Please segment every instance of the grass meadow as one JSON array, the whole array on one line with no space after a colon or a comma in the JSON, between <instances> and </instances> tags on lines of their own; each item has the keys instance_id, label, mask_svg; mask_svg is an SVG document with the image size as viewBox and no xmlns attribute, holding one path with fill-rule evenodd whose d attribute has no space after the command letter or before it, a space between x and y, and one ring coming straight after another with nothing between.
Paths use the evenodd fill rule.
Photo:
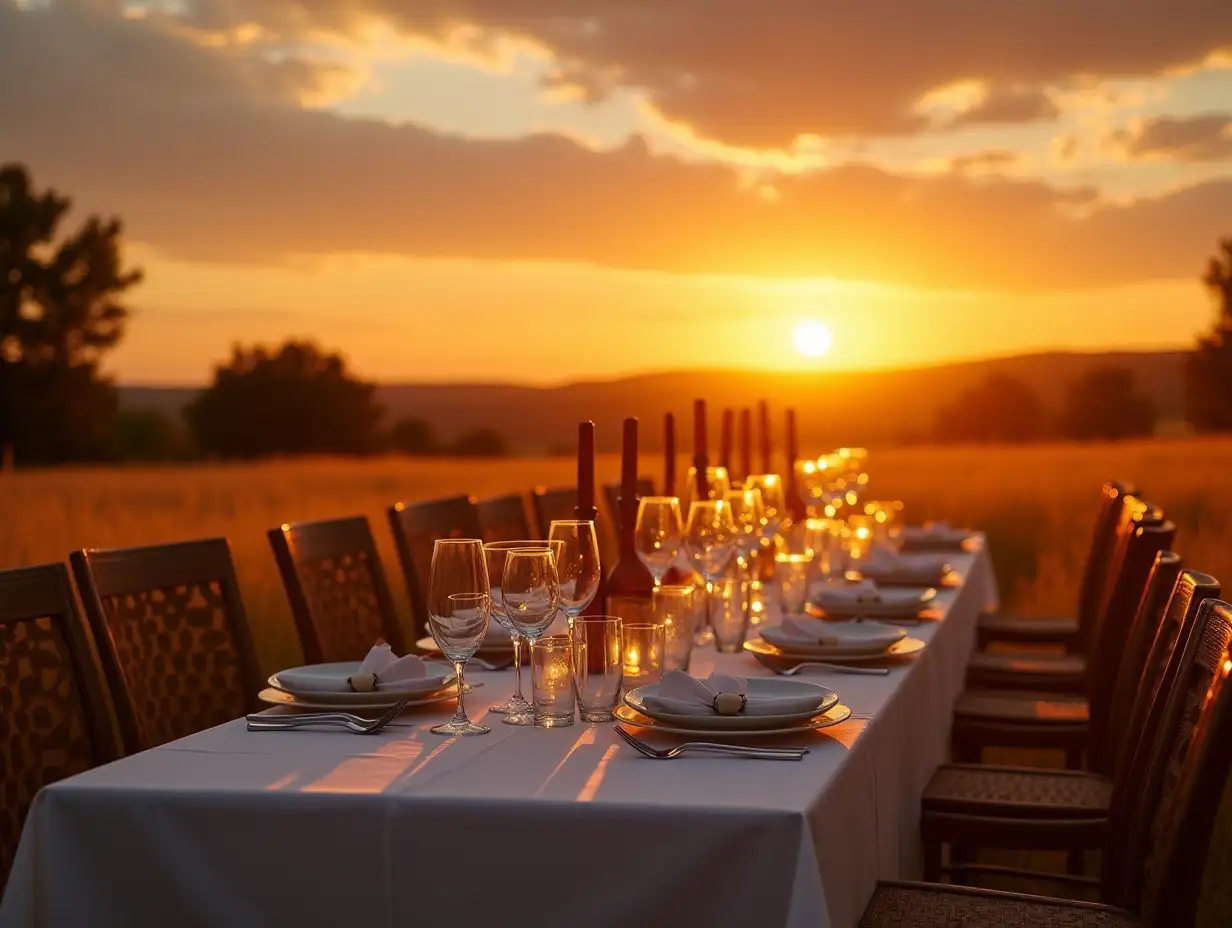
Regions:
<instances>
[{"instance_id":1,"label":"grass meadow","mask_svg":"<svg viewBox=\"0 0 1232 928\"><path fill-rule=\"evenodd\" d=\"M299 661L300 655L289 610L264 532L284 522L365 514L372 521L407 630L411 621L384 513L388 504L467 492L481 497L544 485L572 484L575 464L564 458L490 461L388 458L376 460L322 460L152 468L74 469L0 474L0 568L63 560L73 548L126 546L224 535L230 540L261 663L267 672ZM904 499L910 521L939 518L987 531L1006 609L1029 614L1070 614L1102 480L1112 477L1133 481L1178 524L1177 547L1188 565L1232 582L1232 440L1189 440L1062 446L921 448L875 451L871 460L871 497ZM1225 799L1221 833L1208 863L1204 925L1232 925L1232 890L1225 884L1232 871L1232 798ZM598 461L599 480L616 480L619 460L611 455ZM662 457L648 455L641 471L662 482Z\"/></svg>"}]
</instances>

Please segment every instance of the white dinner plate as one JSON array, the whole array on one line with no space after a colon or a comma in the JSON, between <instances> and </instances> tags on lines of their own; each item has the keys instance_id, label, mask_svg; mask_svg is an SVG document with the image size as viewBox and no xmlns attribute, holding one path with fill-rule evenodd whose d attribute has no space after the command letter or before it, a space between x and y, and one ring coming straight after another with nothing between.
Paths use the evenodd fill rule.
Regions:
<instances>
[{"instance_id":1,"label":"white dinner plate","mask_svg":"<svg viewBox=\"0 0 1232 928\"><path fill-rule=\"evenodd\" d=\"M977 536L969 530L958 528L934 529L913 526L904 528L901 534L902 549L907 552L971 550Z\"/></svg>"},{"instance_id":2,"label":"white dinner plate","mask_svg":"<svg viewBox=\"0 0 1232 928\"><path fill-rule=\"evenodd\" d=\"M780 624L761 625L758 633L770 644L790 652L798 651L819 655L881 655L907 635L903 629L872 620L858 621L845 621L825 622L833 634L843 640L836 644L812 643L802 639L779 634ZM819 618L811 621L825 621Z\"/></svg>"},{"instance_id":3,"label":"white dinner plate","mask_svg":"<svg viewBox=\"0 0 1232 928\"><path fill-rule=\"evenodd\" d=\"M784 650L760 638L748 639L743 648L769 667L785 667L809 661L820 661L836 664L866 664L882 662L892 663L911 656L924 649L927 645L923 640L907 637L883 652L878 653L846 654L842 653L794 650Z\"/></svg>"},{"instance_id":4,"label":"white dinner plate","mask_svg":"<svg viewBox=\"0 0 1232 928\"><path fill-rule=\"evenodd\" d=\"M837 704L826 712L787 726L773 728L720 730L678 726L656 720L638 712L628 705L619 705L614 711L613 716L619 722L648 731L685 736L703 737L709 740L735 738L786 736L806 733L840 724L851 717L852 710L844 704Z\"/></svg>"},{"instance_id":5,"label":"white dinner plate","mask_svg":"<svg viewBox=\"0 0 1232 928\"><path fill-rule=\"evenodd\" d=\"M853 598L820 595L810 596L809 611L835 618L846 618L860 616L868 618L914 618L930 606L937 596L937 590L931 587L923 590L904 588L881 588L876 591L879 601L860 603Z\"/></svg>"},{"instance_id":6,"label":"white dinner plate","mask_svg":"<svg viewBox=\"0 0 1232 928\"><path fill-rule=\"evenodd\" d=\"M476 654L482 657L498 656L502 658L511 658L513 653L512 640L504 639L500 644L491 644L487 640L477 649ZM432 637L428 636L415 641L416 647L421 651L431 654L441 654L439 647Z\"/></svg>"},{"instance_id":7,"label":"white dinner plate","mask_svg":"<svg viewBox=\"0 0 1232 928\"><path fill-rule=\"evenodd\" d=\"M343 679L357 672L361 662L337 662L293 668L270 675L267 685L295 696L338 705L348 705L367 700L375 694L319 690L304 683L314 677L324 677L334 679ZM383 698L389 696L387 704L391 704L402 696L438 691L444 687L453 676L453 667L441 662L426 662L428 672L425 677L380 686L376 693Z\"/></svg>"},{"instance_id":8,"label":"white dinner plate","mask_svg":"<svg viewBox=\"0 0 1232 928\"><path fill-rule=\"evenodd\" d=\"M636 711L657 721L678 726L709 730L767 729L792 725L824 713L838 703L839 695L828 688L808 681L776 678L754 678L747 680L748 696L798 695L815 692L817 703L807 711L767 715L740 715L726 716L715 714L684 714L667 712L646 704L644 697L657 695L660 684L650 684L625 693L623 702Z\"/></svg>"},{"instance_id":9,"label":"white dinner plate","mask_svg":"<svg viewBox=\"0 0 1232 928\"><path fill-rule=\"evenodd\" d=\"M308 697L301 699L276 688L267 688L258 693L258 699L266 704L290 706L303 709L332 711L349 710L384 710L396 703L401 696L390 699L383 698L379 693L365 694L354 694L370 697L368 702L349 703L344 706L336 703L324 703ZM425 706L455 700L457 695L456 686L452 685L443 690L412 697L408 700L407 707ZM474 689L483 685L481 681L466 684L468 694Z\"/></svg>"}]
</instances>

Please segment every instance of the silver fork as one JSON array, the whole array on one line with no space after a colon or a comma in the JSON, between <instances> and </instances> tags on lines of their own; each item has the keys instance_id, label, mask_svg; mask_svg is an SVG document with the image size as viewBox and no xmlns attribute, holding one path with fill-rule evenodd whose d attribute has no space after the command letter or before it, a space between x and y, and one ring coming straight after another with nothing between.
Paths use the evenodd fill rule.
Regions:
<instances>
[{"instance_id":1,"label":"silver fork","mask_svg":"<svg viewBox=\"0 0 1232 928\"><path fill-rule=\"evenodd\" d=\"M612 726L619 737L645 757L656 759L673 759L686 752L700 752L745 757L756 759L791 760L800 761L807 752L809 748L758 748L727 744L704 742L689 742L667 749L657 749L632 735L618 725Z\"/></svg>"},{"instance_id":2,"label":"silver fork","mask_svg":"<svg viewBox=\"0 0 1232 928\"><path fill-rule=\"evenodd\" d=\"M890 668L878 667L868 667L834 664L823 662L803 662L788 668L783 668L773 665L767 664L777 675L791 676L796 675L804 669L812 667L828 670L833 672L860 675L868 675L887 676L890 672Z\"/></svg>"},{"instance_id":3,"label":"silver fork","mask_svg":"<svg viewBox=\"0 0 1232 928\"><path fill-rule=\"evenodd\" d=\"M247 717L247 727L249 731L275 731L292 730L312 725L342 725L352 732L360 734L369 734L377 732L385 727L404 710L409 700L409 695L402 698L377 719L367 720L345 713L320 713L308 715L286 716L269 716L251 715Z\"/></svg>"},{"instance_id":4,"label":"silver fork","mask_svg":"<svg viewBox=\"0 0 1232 928\"><path fill-rule=\"evenodd\" d=\"M500 662L493 662L480 658L476 656L472 656L467 663L478 665L485 670L490 671L498 671L507 669L513 666L513 659Z\"/></svg>"}]
</instances>

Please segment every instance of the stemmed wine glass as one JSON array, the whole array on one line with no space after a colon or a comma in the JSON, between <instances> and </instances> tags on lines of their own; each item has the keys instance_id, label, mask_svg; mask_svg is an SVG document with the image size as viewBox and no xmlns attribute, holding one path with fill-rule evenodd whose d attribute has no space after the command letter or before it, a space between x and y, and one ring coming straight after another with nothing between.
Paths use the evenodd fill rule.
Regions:
<instances>
[{"instance_id":1,"label":"stemmed wine glass","mask_svg":"<svg viewBox=\"0 0 1232 928\"><path fill-rule=\"evenodd\" d=\"M747 616L751 602L751 564L754 553L759 549L762 538L763 507L760 489L748 488L740 490L732 490L725 494L725 500L730 508L733 527L733 551L737 559L740 593L742 601L741 606Z\"/></svg>"},{"instance_id":2,"label":"stemmed wine glass","mask_svg":"<svg viewBox=\"0 0 1232 928\"><path fill-rule=\"evenodd\" d=\"M514 540L485 543L484 550L491 584L492 616L509 632L512 644L515 674L515 689L513 695L506 701L489 709L493 713L504 714L506 724L533 725L533 707L523 698L520 661L521 654L522 635L506 613L502 593L503 575L509 551L526 549L551 550L558 560L564 544L560 542L536 540Z\"/></svg>"},{"instance_id":3,"label":"stemmed wine glass","mask_svg":"<svg viewBox=\"0 0 1232 928\"><path fill-rule=\"evenodd\" d=\"M640 500L635 530L636 549L639 558L651 573L656 587L662 585L662 580L674 563L679 553L683 538L683 529L678 497L647 496Z\"/></svg>"},{"instance_id":4,"label":"stemmed wine glass","mask_svg":"<svg viewBox=\"0 0 1232 928\"><path fill-rule=\"evenodd\" d=\"M550 523L548 540L561 542L563 547L556 562L556 569L559 580L559 595L560 609L567 615L571 633L574 618L583 613L593 600L598 590L601 577L600 557L595 526L592 521L558 520Z\"/></svg>"},{"instance_id":5,"label":"stemmed wine glass","mask_svg":"<svg viewBox=\"0 0 1232 928\"><path fill-rule=\"evenodd\" d=\"M685 532L685 546L695 571L702 577L706 584L706 631L710 630L710 613L715 584L724 574L733 551L735 536L730 507L724 499L692 502Z\"/></svg>"},{"instance_id":6,"label":"stemmed wine glass","mask_svg":"<svg viewBox=\"0 0 1232 928\"><path fill-rule=\"evenodd\" d=\"M431 634L442 654L453 663L457 681L457 706L453 720L430 729L432 733L446 735L476 735L490 733L491 729L471 722L466 713L464 702L465 686L464 676L465 664L475 653L486 635L491 611L490 585L482 541L477 539L441 539L435 541L431 565L428 605L428 623Z\"/></svg>"},{"instance_id":7,"label":"stemmed wine glass","mask_svg":"<svg viewBox=\"0 0 1232 928\"><path fill-rule=\"evenodd\" d=\"M690 467L688 471L681 500L682 509L687 512L693 501L698 501L722 499L725 493L731 489L730 477L726 468L721 466L712 466L706 468L702 477L703 496L698 495L698 473L696 467Z\"/></svg>"},{"instance_id":8,"label":"stemmed wine glass","mask_svg":"<svg viewBox=\"0 0 1232 928\"><path fill-rule=\"evenodd\" d=\"M536 641L547 631L556 615L560 602L560 589L554 552L544 547L511 549L507 554L501 586L505 612L516 630L528 640L533 655ZM505 721L510 724L528 724L506 714Z\"/></svg>"},{"instance_id":9,"label":"stemmed wine glass","mask_svg":"<svg viewBox=\"0 0 1232 928\"><path fill-rule=\"evenodd\" d=\"M762 540L763 546L770 546L782 528L787 515L786 501L783 480L776 474L749 475L741 485L747 489L755 489L760 492L763 510Z\"/></svg>"}]
</instances>

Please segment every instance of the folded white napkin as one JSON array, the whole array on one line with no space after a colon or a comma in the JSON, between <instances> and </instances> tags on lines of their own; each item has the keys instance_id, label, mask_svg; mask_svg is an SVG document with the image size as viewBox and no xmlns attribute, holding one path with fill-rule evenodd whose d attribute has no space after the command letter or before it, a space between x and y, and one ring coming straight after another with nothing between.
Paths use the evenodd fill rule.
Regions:
<instances>
[{"instance_id":1,"label":"folded white napkin","mask_svg":"<svg viewBox=\"0 0 1232 928\"><path fill-rule=\"evenodd\" d=\"M715 707L716 698L725 694L746 698L743 707L737 714L748 716L764 716L806 712L819 707L824 697L822 692L803 690L798 694L785 694L781 696L749 695L747 680L718 672L712 673L704 682L680 670L670 670L663 674L656 694L643 696L643 704L652 710L681 715L701 715L734 714L729 712L719 713Z\"/></svg>"},{"instance_id":2,"label":"folded white napkin","mask_svg":"<svg viewBox=\"0 0 1232 928\"><path fill-rule=\"evenodd\" d=\"M904 629L867 620L837 622L805 617L801 618L784 618L778 626L764 626L761 630L762 637L776 646L799 644L829 647L889 647L907 636Z\"/></svg>"},{"instance_id":3,"label":"folded white napkin","mask_svg":"<svg viewBox=\"0 0 1232 928\"><path fill-rule=\"evenodd\" d=\"M512 638L509 630L505 628L497 621L490 621L483 643L484 647L505 646L512 647Z\"/></svg>"},{"instance_id":4,"label":"folded white napkin","mask_svg":"<svg viewBox=\"0 0 1232 928\"><path fill-rule=\"evenodd\" d=\"M874 548L858 566L862 573L884 578L891 577L915 578L937 580L951 568L944 554L930 553L897 553L881 548Z\"/></svg>"},{"instance_id":5,"label":"folded white napkin","mask_svg":"<svg viewBox=\"0 0 1232 928\"><path fill-rule=\"evenodd\" d=\"M857 583L852 583L840 580L831 580L817 585L812 591L811 599L825 610L828 605L849 607L861 605L876 605L883 600L875 582L866 578Z\"/></svg>"},{"instance_id":6,"label":"folded white napkin","mask_svg":"<svg viewBox=\"0 0 1232 928\"><path fill-rule=\"evenodd\" d=\"M967 530L952 527L945 521L926 522L923 526L910 526L904 527L901 537L904 544L910 545L917 544L924 544L952 546L959 547L969 534Z\"/></svg>"},{"instance_id":7,"label":"folded white napkin","mask_svg":"<svg viewBox=\"0 0 1232 928\"><path fill-rule=\"evenodd\" d=\"M408 682L427 678L430 670L434 672L438 669L430 666L416 655L395 656L389 644L379 643L372 648L356 670L349 674L341 670L336 674L321 672L321 667L309 672L284 671L278 675L280 684L285 688L305 692L361 692L393 688ZM373 677L371 688L367 685L367 676Z\"/></svg>"}]
</instances>

